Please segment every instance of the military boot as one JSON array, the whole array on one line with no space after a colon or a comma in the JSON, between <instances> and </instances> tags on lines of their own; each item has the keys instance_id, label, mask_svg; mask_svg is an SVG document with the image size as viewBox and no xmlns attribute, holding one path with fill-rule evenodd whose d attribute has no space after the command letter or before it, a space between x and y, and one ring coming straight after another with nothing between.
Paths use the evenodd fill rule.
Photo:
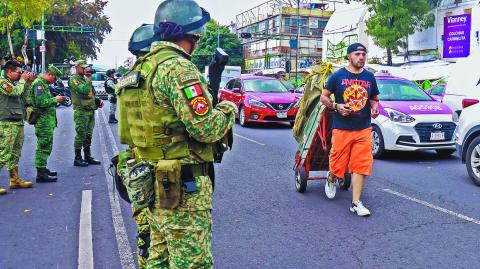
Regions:
<instances>
[{"instance_id":1,"label":"military boot","mask_svg":"<svg viewBox=\"0 0 480 269\"><path fill-rule=\"evenodd\" d=\"M115 123L113 124L118 123L118 121L115 117L115 115L111 114L109 117L109 121L107 122L111 123Z\"/></svg>"},{"instance_id":2,"label":"military boot","mask_svg":"<svg viewBox=\"0 0 480 269\"><path fill-rule=\"evenodd\" d=\"M79 150L75 149L75 155L74 166L84 167L88 166L88 163L86 162L82 159L81 150Z\"/></svg>"},{"instance_id":3,"label":"military boot","mask_svg":"<svg viewBox=\"0 0 480 269\"><path fill-rule=\"evenodd\" d=\"M18 173L18 167L12 168L14 169L9 170L10 178L10 189L27 188L31 188L32 186L32 182L28 182L23 180L19 178Z\"/></svg>"},{"instance_id":4,"label":"military boot","mask_svg":"<svg viewBox=\"0 0 480 269\"><path fill-rule=\"evenodd\" d=\"M39 183L43 183L56 182L57 180L57 178L48 175L48 170L44 168L37 168L37 173L36 182Z\"/></svg>"},{"instance_id":5,"label":"military boot","mask_svg":"<svg viewBox=\"0 0 480 269\"><path fill-rule=\"evenodd\" d=\"M55 176L55 178L58 174L57 171L49 170L47 167L46 169L47 171L49 176Z\"/></svg>"},{"instance_id":6,"label":"military boot","mask_svg":"<svg viewBox=\"0 0 480 269\"><path fill-rule=\"evenodd\" d=\"M85 162L86 162L91 165L97 165L102 163L100 161L95 159L91 157L91 154L90 147L85 147L84 150Z\"/></svg>"},{"instance_id":7,"label":"military boot","mask_svg":"<svg viewBox=\"0 0 480 269\"><path fill-rule=\"evenodd\" d=\"M0 188L0 195L2 195L7 194L7 190L2 188Z\"/></svg>"}]
</instances>

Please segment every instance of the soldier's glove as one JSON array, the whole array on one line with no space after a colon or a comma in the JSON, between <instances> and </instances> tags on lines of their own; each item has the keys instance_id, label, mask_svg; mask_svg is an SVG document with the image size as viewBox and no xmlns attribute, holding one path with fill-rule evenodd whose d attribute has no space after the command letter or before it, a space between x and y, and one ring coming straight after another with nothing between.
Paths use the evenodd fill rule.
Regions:
<instances>
[{"instance_id":1,"label":"soldier's glove","mask_svg":"<svg viewBox=\"0 0 480 269\"><path fill-rule=\"evenodd\" d=\"M233 112L234 114L238 113L238 109L236 105L233 103L229 101L223 101L219 103L215 108L223 112L223 113L228 115L229 114Z\"/></svg>"}]
</instances>

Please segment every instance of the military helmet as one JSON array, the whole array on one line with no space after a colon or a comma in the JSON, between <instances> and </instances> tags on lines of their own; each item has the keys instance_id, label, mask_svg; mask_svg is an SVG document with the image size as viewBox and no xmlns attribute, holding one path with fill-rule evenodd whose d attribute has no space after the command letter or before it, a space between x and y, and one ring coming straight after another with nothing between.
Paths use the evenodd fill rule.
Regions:
<instances>
[{"instance_id":1,"label":"military helmet","mask_svg":"<svg viewBox=\"0 0 480 269\"><path fill-rule=\"evenodd\" d=\"M154 26L155 34L160 35L160 40L173 40L182 38L185 35L200 35L206 33L206 24L210 19L210 15L206 10L202 8L193 0L165 0L158 7L155 16Z\"/></svg>"},{"instance_id":2,"label":"military helmet","mask_svg":"<svg viewBox=\"0 0 480 269\"><path fill-rule=\"evenodd\" d=\"M149 52L152 41L152 39L154 36L153 24L143 24L143 25L137 28L134 32L131 37L128 45L128 49L132 54L136 55L141 52Z\"/></svg>"}]
</instances>

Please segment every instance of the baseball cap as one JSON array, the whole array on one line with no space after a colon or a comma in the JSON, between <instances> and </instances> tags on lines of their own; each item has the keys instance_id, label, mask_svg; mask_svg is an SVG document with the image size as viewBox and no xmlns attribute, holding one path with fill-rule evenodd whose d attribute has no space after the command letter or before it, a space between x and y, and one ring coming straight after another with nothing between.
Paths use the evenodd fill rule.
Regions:
<instances>
[{"instance_id":1,"label":"baseball cap","mask_svg":"<svg viewBox=\"0 0 480 269\"><path fill-rule=\"evenodd\" d=\"M367 53L367 49L366 48L363 44L359 43L355 43L350 45L349 45L347 49L347 54L349 54L356 51L362 51L366 53Z\"/></svg>"},{"instance_id":2,"label":"baseball cap","mask_svg":"<svg viewBox=\"0 0 480 269\"><path fill-rule=\"evenodd\" d=\"M90 66L85 60L79 60L75 62L75 66L80 66L78 67L86 68Z\"/></svg>"},{"instance_id":3,"label":"baseball cap","mask_svg":"<svg viewBox=\"0 0 480 269\"><path fill-rule=\"evenodd\" d=\"M62 76L62 72L56 67L52 65L49 65L48 67L48 71L54 75L58 78Z\"/></svg>"}]
</instances>

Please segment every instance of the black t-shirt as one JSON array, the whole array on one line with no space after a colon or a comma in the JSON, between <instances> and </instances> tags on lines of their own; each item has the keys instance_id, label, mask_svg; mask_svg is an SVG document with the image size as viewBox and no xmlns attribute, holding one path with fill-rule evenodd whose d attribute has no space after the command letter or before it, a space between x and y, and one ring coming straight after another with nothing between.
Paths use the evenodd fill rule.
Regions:
<instances>
[{"instance_id":1,"label":"black t-shirt","mask_svg":"<svg viewBox=\"0 0 480 269\"><path fill-rule=\"evenodd\" d=\"M335 101L340 104L346 104L353 112L348 116L344 117L338 112L334 114L333 123L333 129L352 130L362 130L371 127L371 106L369 101L379 94L379 92L374 74L366 70L364 70L358 74L351 73L345 67L333 73L328 80L325 88L335 95Z\"/></svg>"}]
</instances>

